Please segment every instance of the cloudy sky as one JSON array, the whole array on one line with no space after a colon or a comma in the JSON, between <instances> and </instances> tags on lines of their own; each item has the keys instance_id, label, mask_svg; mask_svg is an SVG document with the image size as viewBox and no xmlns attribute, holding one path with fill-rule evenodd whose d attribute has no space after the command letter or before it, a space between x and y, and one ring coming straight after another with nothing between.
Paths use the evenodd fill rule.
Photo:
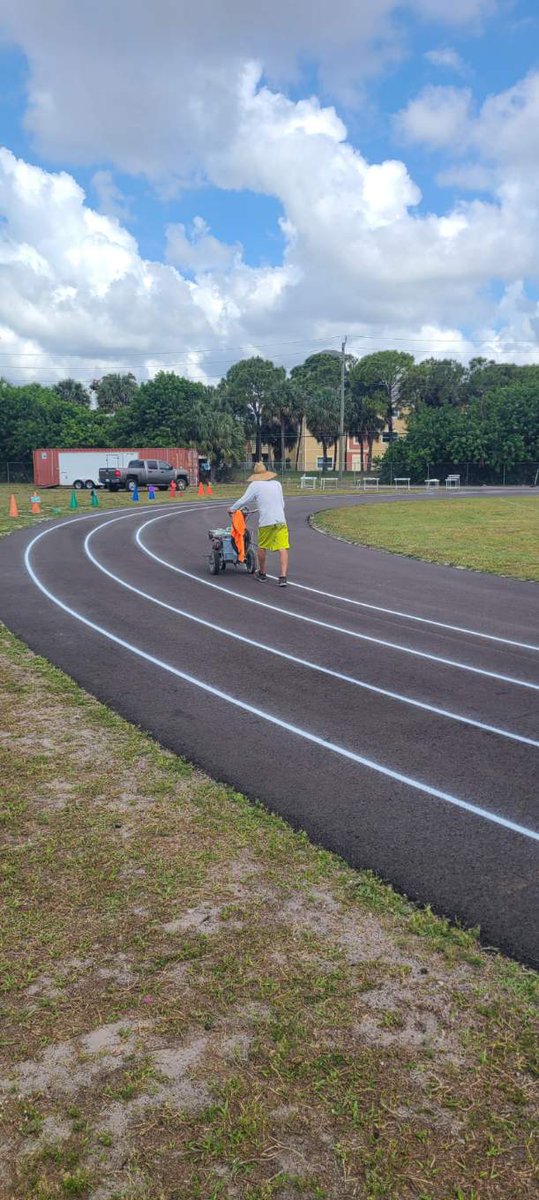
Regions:
<instances>
[{"instance_id":1,"label":"cloudy sky","mask_svg":"<svg viewBox=\"0 0 539 1200\"><path fill-rule=\"evenodd\" d=\"M288 366L347 337L357 355L388 347L467 359L474 354L520 362L539 362L539 7L531 0L254 0L0 0L0 376L49 382L69 374L86 382L109 369L133 370L141 380L163 366L202 380L215 380L239 357L258 352Z\"/></svg>"}]
</instances>

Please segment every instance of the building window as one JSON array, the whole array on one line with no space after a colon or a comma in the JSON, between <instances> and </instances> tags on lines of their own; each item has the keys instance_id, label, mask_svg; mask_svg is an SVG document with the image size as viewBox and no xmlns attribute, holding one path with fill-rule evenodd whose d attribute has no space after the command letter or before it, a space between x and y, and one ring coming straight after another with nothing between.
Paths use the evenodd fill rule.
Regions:
<instances>
[{"instance_id":1,"label":"building window","mask_svg":"<svg viewBox=\"0 0 539 1200\"><path fill-rule=\"evenodd\" d=\"M382 433L381 438L382 442L387 443L398 440L399 438L399 433L395 431L391 432L387 431Z\"/></svg>"},{"instance_id":2,"label":"building window","mask_svg":"<svg viewBox=\"0 0 539 1200\"><path fill-rule=\"evenodd\" d=\"M317 458L317 469L322 471L324 470L332 470L333 466L333 457L331 456L324 458L322 455Z\"/></svg>"}]
</instances>

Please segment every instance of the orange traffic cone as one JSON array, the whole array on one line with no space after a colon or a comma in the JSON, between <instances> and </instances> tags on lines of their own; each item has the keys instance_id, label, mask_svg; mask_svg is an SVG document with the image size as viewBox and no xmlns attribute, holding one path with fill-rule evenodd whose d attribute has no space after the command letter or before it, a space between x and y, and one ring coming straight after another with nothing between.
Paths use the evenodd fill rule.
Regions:
<instances>
[{"instance_id":1,"label":"orange traffic cone","mask_svg":"<svg viewBox=\"0 0 539 1200\"><path fill-rule=\"evenodd\" d=\"M9 514L10 518L18 518L19 514L16 499L14 494L12 494L10 499Z\"/></svg>"},{"instance_id":2,"label":"orange traffic cone","mask_svg":"<svg viewBox=\"0 0 539 1200\"><path fill-rule=\"evenodd\" d=\"M30 498L31 504L31 510L33 514L40 514L41 497L37 494L33 494Z\"/></svg>"},{"instance_id":3,"label":"orange traffic cone","mask_svg":"<svg viewBox=\"0 0 539 1200\"><path fill-rule=\"evenodd\" d=\"M197 492L199 496L203 496L204 494L204 488L202 482L199 482Z\"/></svg>"},{"instance_id":4,"label":"orange traffic cone","mask_svg":"<svg viewBox=\"0 0 539 1200\"><path fill-rule=\"evenodd\" d=\"M207 495L212 495L213 493L211 483L208 483L207 486Z\"/></svg>"}]
</instances>

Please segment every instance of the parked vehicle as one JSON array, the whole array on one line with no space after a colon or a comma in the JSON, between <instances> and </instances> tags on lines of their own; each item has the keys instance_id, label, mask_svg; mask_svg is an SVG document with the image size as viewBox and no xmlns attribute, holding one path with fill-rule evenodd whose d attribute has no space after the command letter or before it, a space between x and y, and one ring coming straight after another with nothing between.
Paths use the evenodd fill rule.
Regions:
<instances>
[{"instance_id":1,"label":"parked vehicle","mask_svg":"<svg viewBox=\"0 0 539 1200\"><path fill-rule=\"evenodd\" d=\"M99 469L99 480L102 485L112 491L123 489L133 491L136 486L141 487L152 485L161 490L168 490L173 479L179 491L185 490L189 485L189 476L187 470L179 470L163 460L134 458L128 463L126 468L115 468L107 467Z\"/></svg>"},{"instance_id":2,"label":"parked vehicle","mask_svg":"<svg viewBox=\"0 0 539 1200\"><path fill-rule=\"evenodd\" d=\"M198 480L198 454L196 450L175 447L161 448L138 448L74 449L42 448L35 450L33 455L34 475L34 484L40 488L63 486L79 489L86 488L90 490L97 486L107 486L100 478L100 470L109 470L112 475L117 471L127 471L128 464L135 459L141 461L150 460L164 463L190 484L195 485ZM155 484L164 487L164 478ZM125 482L120 482L118 486L125 486ZM168 482L173 477L169 473Z\"/></svg>"}]
</instances>

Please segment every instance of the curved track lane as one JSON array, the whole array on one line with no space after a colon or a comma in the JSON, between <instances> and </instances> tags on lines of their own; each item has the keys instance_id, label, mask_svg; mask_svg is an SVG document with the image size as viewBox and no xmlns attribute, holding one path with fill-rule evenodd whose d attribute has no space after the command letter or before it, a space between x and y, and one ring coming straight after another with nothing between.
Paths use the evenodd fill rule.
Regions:
<instances>
[{"instance_id":1,"label":"curved track lane","mask_svg":"<svg viewBox=\"0 0 539 1200\"><path fill-rule=\"evenodd\" d=\"M313 497L288 502L296 585L284 592L238 572L212 579L204 563L209 525L221 522L224 505L191 503L80 518L12 535L0 544L0 616L14 632L107 703L212 774L262 801L356 866L369 866L406 893L470 924L480 924L485 939L538 966L537 891L539 848L539 590L536 585L417 562L321 537L308 526ZM318 508L385 500L318 500Z\"/></svg>"}]
</instances>

